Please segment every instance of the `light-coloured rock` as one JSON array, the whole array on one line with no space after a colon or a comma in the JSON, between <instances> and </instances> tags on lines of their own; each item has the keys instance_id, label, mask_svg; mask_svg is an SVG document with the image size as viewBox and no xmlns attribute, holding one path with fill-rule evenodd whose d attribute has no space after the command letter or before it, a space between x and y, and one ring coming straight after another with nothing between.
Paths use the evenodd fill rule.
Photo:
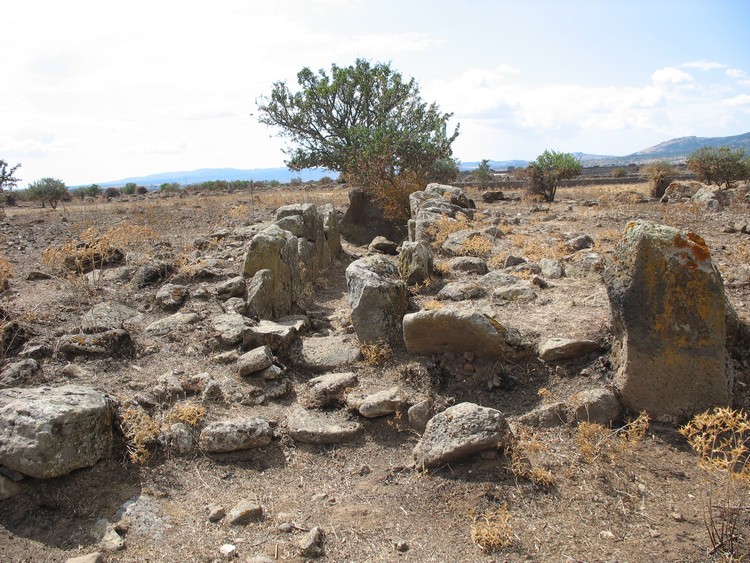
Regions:
<instances>
[{"instance_id":1,"label":"light-coloured rock","mask_svg":"<svg viewBox=\"0 0 750 563\"><path fill-rule=\"evenodd\" d=\"M433 402L428 399L425 399L415 404L408 409L407 413L410 426L417 432L422 433L425 429L427 424L434 414Z\"/></svg>"},{"instance_id":2,"label":"light-coloured rock","mask_svg":"<svg viewBox=\"0 0 750 563\"><path fill-rule=\"evenodd\" d=\"M303 338L299 347L292 357L294 365L307 370L320 373L343 368L359 360L361 356L359 345L355 338L351 335L334 335L325 337Z\"/></svg>"},{"instance_id":3,"label":"light-coloured rock","mask_svg":"<svg viewBox=\"0 0 750 563\"><path fill-rule=\"evenodd\" d=\"M412 452L417 468L427 468L434 467L462 459L485 450L494 450L509 447L513 439L513 435L504 416L497 410L470 403L460 403L437 414L429 421L422 436Z\"/></svg>"},{"instance_id":4,"label":"light-coloured rock","mask_svg":"<svg viewBox=\"0 0 750 563\"><path fill-rule=\"evenodd\" d=\"M376 236L368 246L368 250L372 253L374 252L391 255L395 255L398 253L397 248L397 244L383 236Z\"/></svg>"},{"instance_id":5,"label":"light-coloured rock","mask_svg":"<svg viewBox=\"0 0 750 563\"><path fill-rule=\"evenodd\" d=\"M362 344L394 341L400 338L402 318L408 307L408 295L406 285L399 277L397 268L385 257L378 255L361 259L351 263L346 270L346 276L352 321L357 336Z\"/></svg>"},{"instance_id":6,"label":"light-coloured rock","mask_svg":"<svg viewBox=\"0 0 750 563\"><path fill-rule=\"evenodd\" d=\"M409 285L414 285L419 283L423 283L432 277L434 264L432 252L429 246L422 242L411 242L407 241L402 243L398 261L398 267L401 278Z\"/></svg>"},{"instance_id":7,"label":"light-coloured rock","mask_svg":"<svg viewBox=\"0 0 750 563\"><path fill-rule=\"evenodd\" d=\"M0 388L20 386L29 382L33 379L38 376L41 368L37 361L31 358L12 363L0 372Z\"/></svg>"},{"instance_id":8,"label":"light-coloured rock","mask_svg":"<svg viewBox=\"0 0 750 563\"><path fill-rule=\"evenodd\" d=\"M269 423L261 418L241 418L239 419L221 421L210 423L204 428L200 435L199 442L201 449L208 453L219 453L256 448L266 446L271 442L273 434Z\"/></svg>"},{"instance_id":9,"label":"light-coloured rock","mask_svg":"<svg viewBox=\"0 0 750 563\"><path fill-rule=\"evenodd\" d=\"M559 279L565 276L565 273L563 264L560 260L547 258L542 258L539 262L541 273L546 279Z\"/></svg>"},{"instance_id":10,"label":"light-coloured rock","mask_svg":"<svg viewBox=\"0 0 750 563\"><path fill-rule=\"evenodd\" d=\"M158 439L159 443L169 451L179 455L188 455L193 449L194 441L192 433L187 425L182 423L175 423L170 426L169 430L160 434Z\"/></svg>"},{"instance_id":11,"label":"light-coloured rock","mask_svg":"<svg viewBox=\"0 0 750 563\"><path fill-rule=\"evenodd\" d=\"M571 238L565 241L565 245L571 250L576 251L592 248L594 246L594 242L593 238L589 235L583 234Z\"/></svg>"},{"instance_id":12,"label":"light-coloured rock","mask_svg":"<svg viewBox=\"0 0 750 563\"><path fill-rule=\"evenodd\" d=\"M215 289L215 293L219 299L225 300L233 297L244 298L246 290L246 283L243 276L235 276L217 285Z\"/></svg>"},{"instance_id":13,"label":"light-coloured rock","mask_svg":"<svg viewBox=\"0 0 750 563\"><path fill-rule=\"evenodd\" d=\"M301 555L305 557L321 557L324 553L323 544L324 540L324 536L319 527L312 527L299 541L299 550Z\"/></svg>"},{"instance_id":14,"label":"light-coloured rock","mask_svg":"<svg viewBox=\"0 0 750 563\"><path fill-rule=\"evenodd\" d=\"M543 405L536 408L520 417L517 421L527 426L549 428L561 426L567 423L567 406L563 401L559 401L552 403Z\"/></svg>"},{"instance_id":15,"label":"light-coloured rock","mask_svg":"<svg viewBox=\"0 0 750 563\"><path fill-rule=\"evenodd\" d=\"M65 560L65 563L104 563L104 555L100 552L95 552L80 556L69 558Z\"/></svg>"},{"instance_id":16,"label":"light-coloured rock","mask_svg":"<svg viewBox=\"0 0 750 563\"><path fill-rule=\"evenodd\" d=\"M110 454L112 442L112 428L114 401L107 396L91 388L70 385L56 388L46 387L27 389L16 388L0 390L0 464L31 477L48 478L64 475L75 469L90 466Z\"/></svg>"},{"instance_id":17,"label":"light-coloured rock","mask_svg":"<svg viewBox=\"0 0 750 563\"><path fill-rule=\"evenodd\" d=\"M722 279L711 259L710 252L702 238L694 233L643 221L629 223L616 249L612 265L605 271L605 280L612 311L614 340L611 357L615 372L614 382L626 407L636 412L646 410L653 419L684 420L711 407L731 404L733 376L726 360L726 303Z\"/></svg>"},{"instance_id":18,"label":"light-coloured rock","mask_svg":"<svg viewBox=\"0 0 750 563\"><path fill-rule=\"evenodd\" d=\"M2 501L11 498L20 494L23 492L23 485L19 484L8 478L0 474L0 501Z\"/></svg>"},{"instance_id":19,"label":"light-coloured rock","mask_svg":"<svg viewBox=\"0 0 750 563\"><path fill-rule=\"evenodd\" d=\"M136 317L140 314L137 311L123 304L115 302L107 301L96 305L91 309L85 313L81 319L81 326L82 332L92 334L117 329L124 329L127 321Z\"/></svg>"},{"instance_id":20,"label":"light-coloured rock","mask_svg":"<svg viewBox=\"0 0 750 563\"><path fill-rule=\"evenodd\" d=\"M467 281L465 282L452 282L445 285L438 293L435 298L438 300L447 300L458 301L482 298L486 292L485 288L477 282Z\"/></svg>"},{"instance_id":21,"label":"light-coloured rock","mask_svg":"<svg viewBox=\"0 0 750 563\"><path fill-rule=\"evenodd\" d=\"M157 292L155 298L156 302L160 308L167 311L179 308L186 300L189 294L187 286L178 284L168 283L162 286Z\"/></svg>"},{"instance_id":22,"label":"light-coloured rock","mask_svg":"<svg viewBox=\"0 0 750 563\"><path fill-rule=\"evenodd\" d=\"M92 334L72 334L62 336L58 341L56 350L59 355L69 359L79 356L90 357L103 357L124 358L131 357L135 352L135 347L128 331L121 329L116 329Z\"/></svg>"},{"instance_id":23,"label":"light-coloured rock","mask_svg":"<svg viewBox=\"0 0 750 563\"><path fill-rule=\"evenodd\" d=\"M361 416L368 418L373 418L390 415L403 410L407 407L408 401L407 397L400 387L396 386L365 396L361 401L357 401L356 407Z\"/></svg>"},{"instance_id":24,"label":"light-coloured rock","mask_svg":"<svg viewBox=\"0 0 750 563\"><path fill-rule=\"evenodd\" d=\"M187 330L190 326L200 321L200 316L196 313L176 313L153 322L146 327L146 332L156 336L163 336L172 332L179 332Z\"/></svg>"},{"instance_id":25,"label":"light-coloured rock","mask_svg":"<svg viewBox=\"0 0 750 563\"><path fill-rule=\"evenodd\" d=\"M608 426L620 418L621 410L621 406L619 401L613 390L605 387L589 389L577 393L569 399L570 408L574 419L580 422L587 422L596 423Z\"/></svg>"},{"instance_id":26,"label":"light-coloured rock","mask_svg":"<svg viewBox=\"0 0 750 563\"><path fill-rule=\"evenodd\" d=\"M541 360L547 362L566 360L585 356L599 350L599 345L596 341L587 340L556 338L549 338L539 345L538 353Z\"/></svg>"},{"instance_id":27,"label":"light-coloured rock","mask_svg":"<svg viewBox=\"0 0 750 563\"><path fill-rule=\"evenodd\" d=\"M359 435L362 429L360 423L346 420L342 414L335 412L321 412L308 410L300 407L292 411L287 420L287 425L290 435L295 441L314 444L333 444L351 441Z\"/></svg>"},{"instance_id":28,"label":"light-coloured rock","mask_svg":"<svg viewBox=\"0 0 750 563\"><path fill-rule=\"evenodd\" d=\"M273 363L273 354L269 346L262 346L247 352L240 357L237 362L237 368L239 376L245 376L257 373L270 367Z\"/></svg>"},{"instance_id":29,"label":"light-coloured rock","mask_svg":"<svg viewBox=\"0 0 750 563\"><path fill-rule=\"evenodd\" d=\"M215 332L217 338L223 345L230 346L235 346L241 344L246 344L251 334L254 324L252 320L244 316L237 313L227 313L219 315L212 320L212 327Z\"/></svg>"},{"instance_id":30,"label":"light-coloured rock","mask_svg":"<svg viewBox=\"0 0 750 563\"><path fill-rule=\"evenodd\" d=\"M409 353L423 356L438 355L448 352L455 353L474 352L477 357L491 359L521 359L529 356L530 351L528 345L515 329L505 327L492 317L479 311L468 311L445 308L434 310L422 311L405 315L403 320L405 344Z\"/></svg>"},{"instance_id":31,"label":"light-coloured rock","mask_svg":"<svg viewBox=\"0 0 750 563\"><path fill-rule=\"evenodd\" d=\"M449 263L449 267L454 271L483 275L487 274L488 268L486 261L482 258L470 256L461 256L450 259Z\"/></svg>"},{"instance_id":32,"label":"light-coloured rock","mask_svg":"<svg viewBox=\"0 0 750 563\"><path fill-rule=\"evenodd\" d=\"M299 400L304 407L311 408L322 408L330 406L336 403L343 402L346 391L357 386L358 380L356 374L349 372L342 373L333 373L320 376L312 379L307 382Z\"/></svg>"},{"instance_id":33,"label":"light-coloured rock","mask_svg":"<svg viewBox=\"0 0 750 563\"><path fill-rule=\"evenodd\" d=\"M480 255L486 258L491 252L492 247L491 243L493 239L485 236L482 232L471 229L467 229L451 233L447 238L441 247L441 253L447 256Z\"/></svg>"},{"instance_id":34,"label":"light-coloured rock","mask_svg":"<svg viewBox=\"0 0 750 563\"><path fill-rule=\"evenodd\" d=\"M498 287L492 290L492 295L497 298L508 301L521 302L530 302L536 300L538 296L536 291L527 285L518 284L518 285L503 287Z\"/></svg>"},{"instance_id":35,"label":"light-coloured rock","mask_svg":"<svg viewBox=\"0 0 750 563\"><path fill-rule=\"evenodd\" d=\"M233 507L226 516L226 522L230 525L238 526L241 525L245 525L253 521L261 519L263 515L263 508L252 500L243 500Z\"/></svg>"},{"instance_id":36,"label":"light-coloured rock","mask_svg":"<svg viewBox=\"0 0 750 563\"><path fill-rule=\"evenodd\" d=\"M247 295L246 300L248 313L252 313L263 319L270 319L273 315L273 272L268 269L262 269L255 273L247 285Z\"/></svg>"},{"instance_id":37,"label":"light-coloured rock","mask_svg":"<svg viewBox=\"0 0 750 563\"><path fill-rule=\"evenodd\" d=\"M255 325L251 326L244 338L244 344L247 346L267 346L274 352L282 352L287 350L299 334L303 332L309 324L309 321L306 317L300 316L280 318L276 321L261 320Z\"/></svg>"}]
</instances>

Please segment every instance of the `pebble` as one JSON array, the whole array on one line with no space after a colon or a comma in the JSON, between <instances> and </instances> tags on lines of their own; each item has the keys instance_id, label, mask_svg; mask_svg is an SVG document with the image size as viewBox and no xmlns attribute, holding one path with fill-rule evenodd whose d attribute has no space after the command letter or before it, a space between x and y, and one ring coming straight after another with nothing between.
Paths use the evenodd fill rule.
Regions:
<instances>
[{"instance_id":1,"label":"pebble","mask_svg":"<svg viewBox=\"0 0 750 563\"><path fill-rule=\"evenodd\" d=\"M237 549L235 545L231 544L223 544L219 550L222 556L226 559L231 559L237 557Z\"/></svg>"},{"instance_id":2,"label":"pebble","mask_svg":"<svg viewBox=\"0 0 750 563\"><path fill-rule=\"evenodd\" d=\"M215 504L211 504L208 508L209 513L208 518L209 522L215 523L221 520L226 516L226 512L225 508L219 505Z\"/></svg>"}]
</instances>

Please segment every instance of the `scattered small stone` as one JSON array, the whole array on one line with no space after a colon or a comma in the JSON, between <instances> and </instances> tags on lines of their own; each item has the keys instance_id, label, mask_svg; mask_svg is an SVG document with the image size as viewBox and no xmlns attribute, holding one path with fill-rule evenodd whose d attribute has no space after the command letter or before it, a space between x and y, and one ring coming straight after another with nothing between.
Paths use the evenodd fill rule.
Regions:
<instances>
[{"instance_id":1,"label":"scattered small stone","mask_svg":"<svg viewBox=\"0 0 750 563\"><path fill-rule=\"evenodd\" d=\"M208 508L208 518L209 522L215 523L220 521L226 516L226 512L225 508L217 504L211 504Z\"/></svg>"},{"instance_id":2,"label":"scattered small stone","mask_svg":"<svg viewBox=\"0 0 750 563\"><path fill-rule=\"evenodd\" d=\"M410 548L409 544L406 542L402 540L396 542L395 547L397 551L402 552L407 552Z\"/></svg>"},{"instance_id":3,"label":"scattered small stone","mask_svg":"<svg viewBox=\"0 0 750 563\"><path fill-rule=\"evenodd\" d=\"M243 500L236 505L226 516L227 524L236 526L245 525L254 520L259 520L263 514L263 508L254 502L249 500Z\"/></svg>"},{"instance_id":4,"label":"scattered small stone","mask_svg":"<svg viewBox=\"0 0 750 563\"><path fill-rule=\"evenodd\" d=\"M290 533L292 532L294 528L293 524L292 524L288 522L283 522L277 526L277 530L283 533Z\"/></svg>"},{"instance_id":5,"label":"scattered small stone","mask_svg":"<svg viewBox=\"0 0 750 563\"><path fill-rule=\"evenodd\" d=\"M311 500L313 502L317 502L323 500L327 498L327 493L321 492L312 495Z\"/></svg>"},{"instance_id":6,"label":"scattered small stone","mask_svg":"<svg viewBox=\"0 0 750 563\"><path fill-rule=\"evenodd\" d=\"M231 559L237 557L237 549L235 545L231 544L225 544L220 547L219 551L224 559Z\"/></svg>"},{"instance_id":7,"label":"scattered small stone","mask_svg":"<svg viewBox=\"0 0 750 563\"><path fill-rule=\"evenodd\" d=\"M314 527L302 537L299 543L300 554L306 557L318 557L323 555L323 534L319 527Z\"/></svg>"},{"instance_id":8,"label":"scattered small stone","mask_svg":"<svg viewBox=\"0 0 750 563\"><path fill-rule=\"evenodd\" d=\"M672 512L670 515L672 519L676 522L684 522L687 520L686 519L681 513L677 512Z\"/></svg>"},{"instance_id":9,"label":"scattered small stone","mask_svg":"<svg viewBox=\"0 0 750 563\"><path fill-rule=\"evenodd\" d=\"M608 540L614 540L615 536L612 532L608 530L603 530L605 531L601 531L599 535L601 539Z\"/></svg>"},{"instance_id":10,"label":"scattered small stone","mask_svg":"<svg viewBox=\"0 0 750 563\"><path fill-rule=\"evenodd\" d=\"M99 552L96 552L84 555L67 559L64 563L103 563L104 559L103 554Z\"/></svg>"}]
</instances>

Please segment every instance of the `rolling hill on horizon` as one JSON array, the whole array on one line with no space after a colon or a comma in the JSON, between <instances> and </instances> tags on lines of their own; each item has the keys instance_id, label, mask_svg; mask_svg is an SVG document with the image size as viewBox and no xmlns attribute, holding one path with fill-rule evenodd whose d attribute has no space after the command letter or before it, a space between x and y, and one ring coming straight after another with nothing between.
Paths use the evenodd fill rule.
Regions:
<instances>
[{"instance_id":1,"label":"rolling hill on horizon","mask_svg":"<svg viewBox=\"0 0 750 563\"><path fill-rule=\"evenodd\" d=\"M322 169L309 169L296 172L284 167L271 168L244 169L226 168L206 168L189 171L167 172L142 176L136 176L114 181L98 182L101 187L119 187L131 182L148 187L175 182L184 186L214 180L232 181L237 180L269 181L274 180L285 183L295 178L300 178L304 181L318 180L325 176L337 177L337 173ZM672 139L625 156L599 155L576 152L571 153L582 160L583 167L625 165L633 163L638 164L661 159L677 162L683 160L691 153L705 146L727 146L744 149L750 153L750 132L738 135L722 137L701 137L691 136ZM490 160L489 164L495 170L506 169L510 166L517 167L525 167L530 162L526 160ZM477 167L481 161L461 162L460 170L471 170Z\"/></svg>"}]
</instances>

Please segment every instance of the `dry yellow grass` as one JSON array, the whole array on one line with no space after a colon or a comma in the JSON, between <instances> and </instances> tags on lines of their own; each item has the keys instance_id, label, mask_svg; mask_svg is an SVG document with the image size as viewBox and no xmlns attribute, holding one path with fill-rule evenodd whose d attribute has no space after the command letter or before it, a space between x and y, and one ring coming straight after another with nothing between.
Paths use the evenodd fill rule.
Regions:
<instances>
[{"instance_id":1,"label":"dry yellow grass","mask_svg":"<svg viewBox=\"0 0 750 563\"><path fill-rule=\"evenodd\" d=\"M128 456L131 462L137 464L143 464L150 458L151 454L149 447L156 439L159 433L160 427L157 421L152 418L146 411L141 408L130 407L118 412L119 426L126 440L126 444Z\"/></svg>"},{"instance_id":2,"label":"dry yellow grass","mask_svg":"<svg viewBox=\"0 0 750 563\"><path fill-rule=\"evenodd\" d=\"M510 522L511 516L508 510L507 503L493 510L490 510L479 515L472 516L471 533L472 541L484 552L491 553L503 550L512 546L515 536Z\"/></svg>"},{"instance_id":3,"label":"dry yellow grass","mask_svg":"<svg viewBox=\"0 0 750 563\"><path fill-rule=\"evenodd\" d=\"M166 424L182 423L190 426L194 426L200 423L208 412L204 406L189 402L175 404L165 415L164 420Z\"/></svg>"},{"instance_id":4,"label":"dry yellow grass","mask_svg":"<svg viewBox=\"0 0 750 563\"><path fill-rule=\"evenodd\" d=\"M393 356L393 351L389 344L382 342L370 344L361 344L360 349L364 363L371 366L381 365Z\"/></svg>"},{"instance_id":5,"label":"dry yellow grass","mask_svg":"<svg viewBox=\"0 0 750 563\"><path fill-rule=\"evenodd\" d=\"M650 422L649 415L645 411L640 413L638 417L620 428L611 429L597 423L581 422L578 427L577 434L578 449L587 463L593 463L599 460L612 461L620 455L633 449L646 435Z\"/></svg>"}]
</instances>

